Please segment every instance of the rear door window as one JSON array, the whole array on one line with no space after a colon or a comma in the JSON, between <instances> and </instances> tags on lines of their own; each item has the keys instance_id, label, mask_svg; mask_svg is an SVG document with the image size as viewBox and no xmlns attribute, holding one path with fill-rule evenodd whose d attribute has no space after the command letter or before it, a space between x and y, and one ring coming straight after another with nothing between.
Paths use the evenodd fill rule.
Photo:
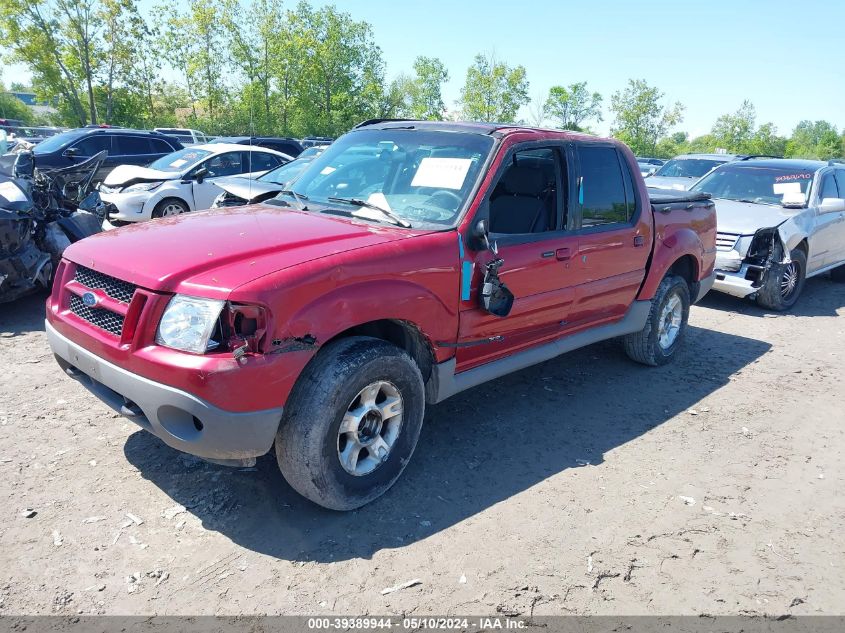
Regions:
<instances>
[{"instance_id":1,"label":"rear door window","mask_svg":"<svg viewBox=\"0 0 845 633\"><path fill-rule=\"evenodd\" d=\"M227 176L245 173L245 165L242 152L228 152L207 160L204 166L208 169L209 177Z\"/></svg>"},{"instance_id":2,"label":"rear door window","mask_svg":"<svg viewBox=\"0 0 845 633\"><path fill-rule=\"evenodd\" d=\"M249 168L249 172L266 171L275 168L281 163L281 158L275 155L263 152L253 152L246 155L252 160Z\"/></svg>"},{"instance_id":3,"label":"rear door window","mask_svg":"<svg viewBox=\"0 0 845 633\"><path fill-rule=\"evenodd\" d=\"M624 225L630 222L634 211L633 186L627 184L618 152L614 147L590 146L583 145L578 148L579 164L578 197L581 209L581 228L608 227Z\"/></svg>"},{"instance_id":4,"label":"rear door window","mask_svg":"<svg viewBox=\"0 0 845 633\"><path fill-rule=\"evenodd\" d=\"M150 141L147 137L133 136L121 136L115 136L115 146L114 153L118 155L143 155L151 153Z\"/></svg>"}]
</instances>

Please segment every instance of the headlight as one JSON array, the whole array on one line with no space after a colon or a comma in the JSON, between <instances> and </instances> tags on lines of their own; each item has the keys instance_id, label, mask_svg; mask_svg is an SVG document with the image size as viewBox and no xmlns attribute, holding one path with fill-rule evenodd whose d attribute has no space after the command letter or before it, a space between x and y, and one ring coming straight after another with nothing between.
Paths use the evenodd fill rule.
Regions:
<instances>
[{"instance_id":1,"label":"headlight","mask_svg":"<svg viewBox=\"0 0 845 633\"><path fill-rule=\"evenodd\" d=\"M161 318L157 331L156 342L161 345L172 348L195 353L205 353L209 348L209 340L219 317L225 301L194 297L183 295L175 295L170 301Z\"/></svg>"},{"instance_id":2,"label":"headlight","mask_svg":"<svg viewBox=\"0 0 845 633\"><path fill-rule=\"evenodd\" d=\"M123 192L127 193L140 192L150 191L162 185L164 181L160 181L156 182L149 182L137 183L123 189Z\"/></svg>"}]
</instances>

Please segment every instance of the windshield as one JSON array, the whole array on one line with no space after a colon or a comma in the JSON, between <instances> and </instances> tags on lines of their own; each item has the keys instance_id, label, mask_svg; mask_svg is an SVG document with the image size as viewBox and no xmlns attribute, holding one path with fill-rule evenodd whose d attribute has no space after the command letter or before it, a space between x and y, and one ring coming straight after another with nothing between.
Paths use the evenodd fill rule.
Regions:
<instances>
[{"instance_id":1,"label":"windshield","mask_svg":"<svg viewBox=\"0 0 845 633\"><path fill-rule=\"evenodd\" d=\"M292 161L272 170L257 178L258 181L266 182L283 185L292 180L302 172L310 164L311 160L307 159L299 159Z\"/></svg>"},{"instance_id":2,"label":"windshield","mask_svg":"<svg viewBox=\"0 0 845 633\"><path fill-rule=\"evenodd\" d=\"M707 173L714 168L726 162L712 159L673 159L664 164L654 175L657 177L674 177L699 178Z\"/></svg>"},{"instance_id":3,"label":"windshield","mask_svg":"<svg viewBox=\"0 0 845 633\"><path fill-rule=\"evenodd\" d=\"M710 193L712 197L760 204L781 205L786 194L793 196L800 193L806 198L813 176L813 172L786 168L755 167L747 164L739 165L726 165L708 175L692 187L690 191Z\"/></svg>"},{"instance_id":4,"label":"windshield","mask_svg":"<svg viewBox=\"0 0 845 633\"><path fill-rule=\"evenodd\" d=\"M167 172L178 173L189 169L198 162L211 154L211 151L192 148L186 148L166 155L150 163L149 168Z\"/></svg>"},{"instance_id":5,"label":"windshield","mask_svg":"<svg viewBox=\"0 0 845 633\"><path fill-rule=\"evenodd\" d=\"M309 206L317 204L332 210L350 213L377 221L384 220L384 214L351 201L363 202L385 210L402 221L416 225L450 226L454 223L473 189L494 142L492 137L480 134L406 129L354 131L339 139L318 156L290 186L302 198L307 198Z\"/></svg>"},{"instance_id":6,"label":"windshield","mask_svg":"<svg viewBox=\"0 0 845 633\"><path fill-rule=\"evenodd\" d=\"M74 141L80 138L87 133L83 130L75 130L54 135L39 143L33 150L33 154L43 154L50 153L62 149Z\"/></svg>"}]
</instances>

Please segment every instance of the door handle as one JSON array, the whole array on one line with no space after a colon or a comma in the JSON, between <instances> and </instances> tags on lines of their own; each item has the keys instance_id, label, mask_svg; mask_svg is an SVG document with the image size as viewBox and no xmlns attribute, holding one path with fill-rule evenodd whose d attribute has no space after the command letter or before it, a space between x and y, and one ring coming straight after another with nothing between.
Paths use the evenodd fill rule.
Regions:
<instances>
[{"instance_id":1,"label":"door handle","mask_svg":"<svg viewBox=\"0 0 845 633\"><path fill-rule=\"evenodd\" d=\"M640 247L644 246L645 242L645 238L641 235L638 235L634 237L633 243L635 247Z\"/></svg>"},{"instance_id":2,"label":"door handle","mask_svg":"<svg viewBox=\"0 0 845 633\"><path fill-rule=\"evenodd\" d=\"M557 260L562 261L568 261L571 257L571 249L565 247L557 249L555 253Z\"/></svg>"}]
</instances>

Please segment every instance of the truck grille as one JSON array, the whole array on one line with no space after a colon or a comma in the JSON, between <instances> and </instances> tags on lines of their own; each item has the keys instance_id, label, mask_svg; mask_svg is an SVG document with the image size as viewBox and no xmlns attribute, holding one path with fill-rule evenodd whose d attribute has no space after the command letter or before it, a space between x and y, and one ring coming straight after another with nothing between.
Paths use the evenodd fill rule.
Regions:
<instances>
[{"instance_id":1,"label":"truck grille","mask_svg":"<svg viewBox=\"0 0 845 633\"><path fill-rule=\"evenodd\" d=\"M83 266L78 266L75 275L74 280L89 288L102 290L108 296L117 301L128 304L131 300L137 286L128 282L123 281Z\"/></svg>"},{"instance_id":2,"label":"truck grille","mask_svg":"<svg viewBox=\"0 0 845 633\"><path fill-rule=\"evenodd\" d=\"M80 318L107 332L117 336L121 335L124 322L124 316L116 313L104 308L92 308L84 305L80 297L71 294L70 299L70 307L72 312Z\"/></svg>"},{"instance_id":3,"label":"truck grille","mask_svg":"<svg viewBox=\"0 0 845 633\"><path fill-rule=\"evenodd\" d=\"M717 234L716 243L717 250L728 251L733 249L740 235L738 234L718 232Z\"/></svg>"}]
</instances>

